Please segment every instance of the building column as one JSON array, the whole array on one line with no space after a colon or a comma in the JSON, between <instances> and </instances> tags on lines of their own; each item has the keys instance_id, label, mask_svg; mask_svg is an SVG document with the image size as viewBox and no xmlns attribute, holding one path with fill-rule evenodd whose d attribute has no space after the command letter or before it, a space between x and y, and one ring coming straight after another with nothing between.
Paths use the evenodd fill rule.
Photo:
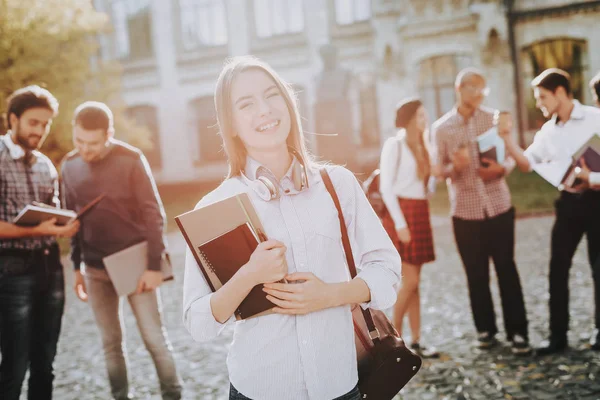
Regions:
<instances>
[{"instance_id":1,"label":"building column","mask_svg":"<svg viewBox=\"0 0 600 400\"><path fill-rule=\"evenodd\" d=\"M173 22L179 19L174 14L175 7L172 2L161 0L152 0L153 43L160 85L160 99L157 105L158 122L162 161L163 165L161 175L162 181L174 182L192 180L194 171L193 160L186 122L186 105L178 89L177 56L176 36L174 30L177 25Z\"/></svg>"}]
</instances>

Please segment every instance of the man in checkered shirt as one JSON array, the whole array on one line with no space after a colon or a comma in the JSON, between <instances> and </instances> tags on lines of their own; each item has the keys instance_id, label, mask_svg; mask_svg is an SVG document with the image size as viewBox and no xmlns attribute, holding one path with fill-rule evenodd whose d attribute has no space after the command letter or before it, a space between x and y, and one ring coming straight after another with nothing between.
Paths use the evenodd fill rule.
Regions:
<instances>
[{"instance_id":1,"label":"man in checkered shirt","mask_svg":"<svg viewBox=\"0 0 600 400\"><path fill-rule=\"evenodd\" d=\"M61 236L71 237L78 231L79 221L65 226L57 226L53 219L32 227L17 226L12 222L21 209L34 201L59 207L57 173L51 161L37 150L49 132L53 116L57 115L58 103L51 93L37 86L30 86L18 90L9 97L6 118L9 131L0 138L0 364L0 398L4 400L18 400L28 366L30 371L28 394L29 399L52 399L53 363L60 330L64 304L64 279L56 237Z\"/></svg>"},{"instance_id":2,"label":"man in checkered shirt","mask_svg":"<svg viewBox=\"0 0 600 400\"><path fill-rule=\"evenodd\" d=\"M494 111L480 106L489 90L482 73L470 67L458 73L455 86L458 105L433 124L438 174L447 179L455 239L467 276L472 311L478 335L478 346L483 349L496 345L495 336L497 332L496 319L489 284L489 259L492 258L497 273L500 290L506 335L512 346L513 353L523 355L530 353L526 313L520 280L514 258L514 228L515 212L512 206L509 189L504 178L515 166L514 160L507 157L502 165L491 159L480 159L477 137L494 126Z\"/></svg>"}]
</instances>

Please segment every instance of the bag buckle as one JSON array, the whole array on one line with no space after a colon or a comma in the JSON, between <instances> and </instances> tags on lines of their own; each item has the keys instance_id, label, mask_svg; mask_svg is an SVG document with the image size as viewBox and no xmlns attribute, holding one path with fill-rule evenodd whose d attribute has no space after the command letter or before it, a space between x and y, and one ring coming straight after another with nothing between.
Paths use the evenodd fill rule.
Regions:
<instances>
[{"instance_id":1,"label":"bag buckle","mask_svg":"<svg viewBox=\"0 0 600 400\"><path fill-rule=\"evenodd\" d=\"M380 337L380 335L376 327L373 331L369 331L369 335L372 340L379 339Z\"/></svg>"}]
</instances>

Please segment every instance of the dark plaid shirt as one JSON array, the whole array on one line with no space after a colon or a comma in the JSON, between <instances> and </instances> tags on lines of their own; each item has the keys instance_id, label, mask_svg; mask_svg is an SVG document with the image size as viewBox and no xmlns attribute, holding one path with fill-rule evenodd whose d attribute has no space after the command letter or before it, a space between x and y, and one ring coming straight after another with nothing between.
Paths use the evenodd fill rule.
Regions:
<instances>
[{"instance_id":1,"label":"dark plaid shirt","mask_svg":"<svg viewBox=\"0 0 600 400\"><path fill-rule=\"evenodd\" d=\"M20 153L20 148L12 142L11 137L7 134L0 138L0 221L12 222L19 212L27 205L35 201L59 207L58 174L50 159L37 151L33 152L31 160L28 164ZM55 237L28 237L30 238L7 239L0 239L0 249L23 249L38 249L55 243Z\"/></svg>"}]
</instances>

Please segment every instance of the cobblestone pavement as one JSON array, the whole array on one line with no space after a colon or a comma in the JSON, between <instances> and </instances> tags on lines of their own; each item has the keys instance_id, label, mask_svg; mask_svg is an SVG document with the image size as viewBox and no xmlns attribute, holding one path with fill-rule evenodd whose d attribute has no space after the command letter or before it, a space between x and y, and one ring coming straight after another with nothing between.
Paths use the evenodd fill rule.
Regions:
<instances>
[{"instance_id":1,"label":"cobblestone pavement","mask_svg":"<svg viewBox=\"0 0 600 400\"><path fill-rule=\"evenodd\" d=\"M397 398L402 399L600 399L600 354L585 349L593 320L593 290L584 241L576 254L571 274L571 313L570 350L562 355L548 358L514 358L506 342L487 353L476 351L472 346L475 336L468 300L466 281L455 247L449 222L446 218L435 218L435 235L438 261L425 267L422 278L423 343L436 346L443 353L440 360L425 363L422 369ZM181 287L184 243L177 234L171 234L170 242L178 278L162 288L164 317L178 366L185 385L185 399L226 399L228 387L225 360L231 338L231 330L210 344L199 344L192 341L181 322ZM103 355L99 337L89 307L77 300L73 293L71 267L67 266L67 302L56 366L55 398L59 400L90 399L109 399ZM534 344L545 337L547 326L549 235L552 223L552 217L521 219L517 224L517 261L523 283L530 326L530 336ZM142 343L129 306L125 303L124 310L127 342L130 365L130 382L140 399L160 399L158 385L152 361ZM492 285L499 327L503 327L495 277L492 273Z\"/></svg>"}]
</instances>

